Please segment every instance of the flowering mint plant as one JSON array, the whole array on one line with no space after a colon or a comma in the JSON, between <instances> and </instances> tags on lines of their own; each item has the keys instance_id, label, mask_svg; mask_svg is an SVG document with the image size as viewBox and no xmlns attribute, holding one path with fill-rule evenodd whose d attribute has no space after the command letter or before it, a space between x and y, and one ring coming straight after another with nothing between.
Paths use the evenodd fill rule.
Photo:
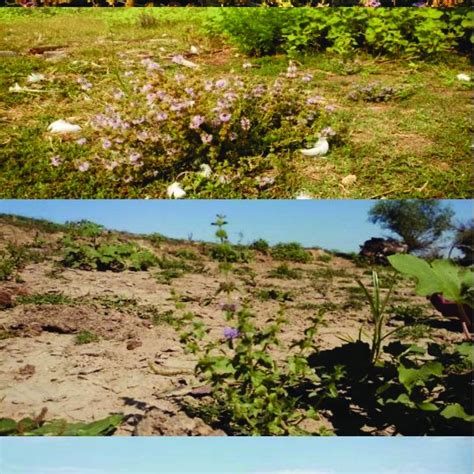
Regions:
<instances>
[{"instance_id":1,"label":"flowering mint plant","mask_svg":"<svg viewBox=\"0 0 474 474\"><path fill-rule=\"evenodd\" d=\"M232 268L230 262L220 262L225 281L221 284L217 293L224 293L226 297L220 304L226 324L218 340L209 340L210 329L189 312L185 317L189 325L180 337L188 351L199 356L195 371L204 381L212 386L212 412L218 413L218 424L233 434L260 435L281 435L305 433L298 425L304 420L317 417L315 407L325 395L325 387L310 395L308 387L320 382L308 365L306 351L314 349L314 338L320 318L313 319L302 340L295 342L296 353L286 357L277 357L276 352L279 348L284 354L286 350L278 336L285 322L283 307L275 317L270 317L262 328L255 324L255 316L245 301L241 304L232 300L231 293L236 289L229 279ZM221 245L228 245L224 216L218 216L214 224L218 227L216 235ZM310 407L301 403L301 398L314 397Z\"/></svg>"},{"instance_id":2,"label":"flowering mint plant","mask_svg":"<svg viewBox=\"0 0 474 474\"><path fill-rule=\"evenodd\" d=\"M210 183L220 186L242 179L235 171L244 164L251 173L260 173L262 159L275 154L296 152L304 142L314 140L323 129L333 123L334 106L316 93L312 75L299 71L295 63L290 63L287 70L270 81L233 75L211 80L181 67L182 63L165 67L149 58L138 62L127 60L128 71L118 72L121 87L100 93L106 97L108 105L92 118L87 140L95 150L95 158L89 161L88 166L80 165L80 171L107 173L112 179L137 185L149 183L156 180L181 186L180 196L167 192L171 198L185 196L182 192L195 195ZM254 176L256 188L272 187L276 182L273 176ZM79 86L88 91L89 81L80 77Z\"/></svg>"}]
</instances>

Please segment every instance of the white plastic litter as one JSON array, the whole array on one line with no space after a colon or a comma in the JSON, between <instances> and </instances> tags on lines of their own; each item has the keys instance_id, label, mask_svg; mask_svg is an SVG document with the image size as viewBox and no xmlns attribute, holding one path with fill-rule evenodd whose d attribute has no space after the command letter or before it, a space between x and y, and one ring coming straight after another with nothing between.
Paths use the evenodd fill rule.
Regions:
<instances>
[{"instance_id":1,"label":"white plastic litter","mask_svg":"<svg viewBox=\"0 0 474 474\"><path fill-rule=\"evenodd\" d=\"M207 164L201 164L200 167L200 171L199 175L205 178L209 178L212 174L212 170L210 166Z\"/></svg>"},{"instance_id":2,"label":"white plastic litter","mask_svg":"<svg viewBox=\"0 0 474 474\"><path fill-rule=\"evenodd\" d=\"M326 138L322 136L318 141L313 148L307 149L302 149L300 150L303 155L313 157L319 156L323 156L327 154L329 150L329 144Z\"/></svg>"},{"instance_id":3,"label":"white plastic litter","mask_svg":"<svg viewBox=\"0 0 474 474\"><path fill-rule=\"evenodd\" d=\"M47 77L43 74L39 73L31 73L27 78L27 82L32 83L36 83L44 81L46 78Z\"/></svg>"},{"instance_id":4,"label":"white plastic litter","mask_svg":"<svg viewBox=\"0 0 474 474\"><path fill-rule=\"evenodd\" d=\"M456 76L459 81L463 81L468 82L471 80L470 76L464 73L461 73Z\"/></svg>"},{"instance_id":5,"label":"white plastic litter","mask_svg":"<svg viewBox=\"0 0 474 474\"><path fill-rule=\"evenodd\" d=\"M167 194L169 198L173 198L178 199L183 198L186 194L186 193L178 182L173 182L167 189Z\"/></svg>"},{"instance_id":6,"label":"white plastic litter","mask_svg":"<svg viewBox=\"0 0 474 474\"><path fill-rule=\"evenodd\" d=\"M79 132L82 128L78 125L75 125L65 121L61 119L56 121L52 123L48 126L48 130L52 133L66 134L69 133L75 133Z\"/></svg>"}]
</instances>

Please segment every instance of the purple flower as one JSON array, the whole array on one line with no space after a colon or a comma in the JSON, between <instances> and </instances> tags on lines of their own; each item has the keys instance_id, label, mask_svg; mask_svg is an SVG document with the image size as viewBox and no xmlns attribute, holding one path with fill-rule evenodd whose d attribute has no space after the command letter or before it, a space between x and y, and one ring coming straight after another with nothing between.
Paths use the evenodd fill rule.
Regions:
<instances>
[{"instance_id":1,"label":"purple flower","mask_svg":"<svg viewBox=\"0 0 474 474\"><path fill-rule=\"evenodd\" d=\"M313 75L308 73L309 74L306 74L300 79L304 82L311 82L313 79Z\"/></svg>"},{"instance_id":2,"label":"purple flower","mask_svg":"<svg viewBox=\"0 0 474 474\"><path fill-rule=\"evenodd\" d=\"M199 115L197 115L192 117L191 122L189 128L194 129L198 129L202 123L204 123L205 120L203 116Z\"/></svg>"},{"instance_id":3,"label":"purple flower","mask_svg":"<svg viewBox=\"0 0 474 474\"><path fill-rule=\"evenodd\" d=\"M174 77L176 82L179 83L181 83L185 78L185 76L184 75L180 73L176 73Z\"/></svg>"},{"instance_id":4,"label":"purple flower","mask_svg":"<svg viewBox=\"0 0 474 474\"><path fill-rule=\"evenodd\" d=\"M335 136L336 134L332 127L326 127L321 130L320 135L326 137Z\"/></svg>"},{"instance_id":5,"label":"purple flower","mask_svg":"<svg viewBox=\"0 0 474 474\"><path fill-rule=\"evenodd\" d=\"M428 5L425 2L421 1L415 3L411 6L416 7L425 7Z\"/></svg>"},{"instance_id":6,"label":"purple flower","mask_svg":"<svg viewBox=\"0 0 474 474\"><path fill-rule=\"evenodd\" d=\"M60 165L62 162L60 156L56 155L51 158L51 165L56 167Z\"/></svg>"},{"instance_id":7,"label":"purple flower","mask_svg":"<svg viewBox=\"0 0 474 474\"><path fill-rule=\"evenodd\" d=\"M254 96L258 97L262 96L265 92L265 86L261 84L260 84L255 87L251 91Z\"/></svg>"},{"instance_id":8,"label":"purple flower","mask_svg":"<svg viewBox=\"0 0 474 474\"><path fill-rule=\"evenodd\" d=\"M141 157L141 155L140 154L136 152L131 152L129 156L129 159L131 163L135 163L139 161Z\"/></svg>"},{"instance_id":9,"label":"purple flower","mask_svg":"<svg viewBox=\"0 0 474 474\"><path fill-rule=\"evenodd\" d=\"M112 145L112 142L108 139L102 139L102 147L105 149L110 149Z\"/></svg>"},{"instance_id":10,"label":"purple flower","mask_svg":"<svg viewBox=\"0 0 474 474\"><path fill-rule=\"evenodd\" d=\"M148 71L157 70L161 70L161 66L155 62L151 61L149 63L148 61L147 67Z\"/></svg>"},{"instance_id":11,"label":"purple flower","mask_svg":"<svg viewBox=\"0 0 474 474\"><path fill-rule=\"evenodd\" d=\"M229 122L229 121L231 118L231 114L227 113L221 113L219 116L220 121L223 123Z\"/></svg>"},{"instance_id":12,"label":"purple flower","mask_svg":"<svg viewBox=\"0 0 474 474\"><path fill-rule=\"evenodd\" d=\"M334 105L328 104L330 105L325 106L325 110L330 113L335 111L336 110L336 106Z\"/></svg>"},{"instance_id":13,"label":"purple flower","mask_svg":"<svg viewBox=\"0 0 474 474\"><path fill-rule=\"evenodd\" d=\"M122 90L118 90L114 92L113 97L116 100L120 100L124 98L125 96L124 92Z\"/></svg>"},{"instance_id":14,"label":"purple flower","mask_svg":"<svg viewBox=\"0 0 474 474\"><path fill-rule=\"evenodd\" d=\"M153 88L152 84L145 84L141 89L142 94L143 93L147 93L150 92Z\"/></svg>"},{"instance_id":15,"label":"purple flower","mask_svg":"<svg viewBox=\"0 0 474 474\"><path fill-rule=\"evenodd\" d=\"M240 333L238 329L229 327L225 327L223 331L224 337L229 340L232 340L238 337L239 337Z\"/></svg>"},{"instance_id":16,"label":"purple flower","mask_svg":"<svg viewBox=\"0 0 474 474\"><path fill-rule=\"evenodd\" d=\"M185 92L192 97L194 97L195 93L194 94L194 89L192 88L185 88Z\"/></svg>"},{"instance_id":17,"label":"purple flower","mask_svg":"<svg viewBox=\"0 0 474 474\"><path fill-rule=\"evenodd\" d=\"M87 172L85 171L89 170L90 166L89 161L88 163L87 161L82 163L78 166L78 170L82 172Z\"/></svg>"},{"instance_id":18,"label":"purple flower","mask_svg":"<svg viewBox=\"0 0 474 474\"><path fill-rule=\"evenodd\" d=\"M224 94L225 99L230 100L228 101L232 102L238 98L236 97L238 97L236 93L232 91L229 91Z\"/></svg>"},{"instance_id":19,"label":"purple flower","mask_svg":"<svg viewBox=\"0 0 474 474\"><path fill-rule=\"evenodd\" d=\"M225 88L227 86L228 82L226 79L220 79L215 82L215 86L219 88Z\"/></svg>"},{"instance_id":20,"label":"purple flower","mask_svg":"<svg viewBox=\"0 0 474 474\"><path fill-rule=\"evenodd\" d=\"M367 0L364 2L364 6L367 7L373 7L371 8L379 7L381 6L381 2L377 0Z\"/></svg>"},{"instance_id":21,"label":"purple flower","mask_svg":"<svg viewBox=\"0 0 474 474\"><path fill-rule=\"evenodd\" d=\"M167 120L168 116L165 112L161 112L156 114L155 119L157 121L162 121Z\"/></svg>"},{"instance_id":22,"label":"purple flower","mask_svg":"<svg viewBox=\"0 0 474 474\"><path fill-rule=\"evenodd\" d=\"M184 57L181 55L176 55L171 58L171 59L174 63L178 64L182 64Z\"/></svg>"},{"instance_id":23,"label":"purple flower","mask_svg":"<svg viewBox=\"0 0 474 474\"><path fill-rule=\"evenodd\" d=\"M84 90L88 90L92 88L92 84L89 82L84 78L81 77L77 79L77 83L81 85L81 89Z\"/></svg>"}]
</instances>

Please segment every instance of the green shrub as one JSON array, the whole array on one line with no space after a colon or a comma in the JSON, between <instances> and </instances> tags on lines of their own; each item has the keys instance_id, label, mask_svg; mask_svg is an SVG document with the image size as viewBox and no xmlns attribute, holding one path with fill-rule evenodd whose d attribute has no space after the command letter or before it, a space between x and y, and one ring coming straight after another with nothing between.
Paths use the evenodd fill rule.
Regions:
<instances>
[{"instance_id":1,"label":"green shrub","mask_svg":"<svg viewBox=\"0 0 474 474\"><path fill-rule=\"evenodd\" d=\"M317 258L318 261L325 263L329 263L332 259L332 255L319 255Z\"/></svg>"},{"instance_id":2,"label":"green shrub","mask_svg":"<svg viewBox=\"0 0 474 474\"><path fill-rule=\"evenodd\" d=\"M224 9L221 14L221 18L217 17L215 19L219 26L219 29L224 32L231 42L237 45L241 51L247 54L258 56L276 53L282 47L284 20L286 17L284 10L276 9L255 9ZM213 31L217 30L215 25Z\"/></svg>"},{"instance_id":3,"label":"green shrub","mask_svg":"<svg viewBox=\"0 0 474 474\"><path fill-rule=\"evenodd\" d=\"M162 243L168 239L162 234L160 233L154 233L147 236L146 237L150 242L158 247Z\"/></svg>"},{"instance_id":4,"label":"green shrub","mask_svg":"<svg viewBox=\"0 0 474 474\"><path fill-rule=\"evenodd\" d=\"M211 247L210 254L211 258L219 262L238 263L248 263L252 260L252 256L251 252L246 249L239 248L233 245L228 242Z\"/></svg>"},{"instance_id":5,"label":"green shrub","mask_svg":"<svg viewBox=\"0 0 474 474\"><path fill-rule=\"evenodd\" d=\"M265 255L269 254L270 247L269 243L266 240L262 239L258 239L250 244L250 249L257 251Z\"/></svg>"},{"instance_id":6,"label":"green shrub","mask_svg":"<svg viewBox=\"0 0 474 474\"><path fill-rule=\"evenodd\" d=\"M271 288L269 289L263 289L258 292L257 297L263 301L274 300L282 302L289 301L293 301L293 294L289 291L280 290L275 288Z\"/></svg>"},{"instance_id":7,"label":"green shrub","mask_svg":"<svg viewBox=\"0 0 474 474\"><path fill-rule=\"evenodd\" d=\"M176 256L182 259L195 261L199 259L199 257L197 253L193 250L189 249L180 249L174 252L175 257Z\"/></svg>"},{"instance_id":8,"label":"green shrub","mask_svg":"<svg viewBox=\"0 0 474 474\"><path fill-rule=\"evenodd\" d=\"M5 252L0 255L0 281L6 281L12 279L15 273L16 268L14 262Z\"/></svg>"},{"instance_id":9,"label":"green shrub","mask_svg":"<svg viewBox=\"0 0 474 474\"><path fill-rule=\"evenodd\" d=\"M291 279L300 279L301 277L301 273L298 269L294 269L290 268L287 264L282 264L269 272L268 276L272 278Z\"/></svg>"},{"instance_id":10,"label":"green shrub","mask_svg":"<svg viewBox=\"0 0 474 474\"><path fill-rule=\"evenodd\" d=\"M136 271L145 270L157 264L157 259L155 255L149 251L131 243L116 243L105 243L101 244L96 247L91 244L72 243L70 246L65 248L62 263L65 267L76 268L84 270L112 271L119 272L127 269Z\"/></svg>"},{"instance_id":11,"label":"green shrub","mask_svg":"<svg viewBox=\"0 0 474 474\"><path fill-rule=\"evenodd\" d=\"M473 26L472 14L463 8L449 10L422 8L355 8L328 8L267 9L242 12L241 10L227 9L215 21L225 36L245 53L257 56L279 52L293 53L328 50L348 57L357 48L375 55L406 55L423 57L436 55L455 49L468 52Z\"/></svg>"},{"instance_id":12,"label":"green shrub","mask_svg":"<svg viewBox=\"0 0 474 474\"><path fill-rule=\"evenodd\" d=\"M37 263L44 260L46 256L45 252L32 248L28 245L18 245L9 241L4 249L0 251L0 281L5 281L13 279L17 275L17 271L22 269L29 263Z\"/></svg>"},{"instance_id":13,"label":"green shrub","mask_svg":"<svg viewBox=\"0 0 474 474\"><path fill-rule=\"evenodd\" d=\"M273 247L271 254L273 258L280 260L284 260L296 262L301 263L306 263L311 261L312 257L310 253L304 249L302 247L299 243L295 242L291 242L289 243L280 243Z\"/></svg>"}]
</instances>

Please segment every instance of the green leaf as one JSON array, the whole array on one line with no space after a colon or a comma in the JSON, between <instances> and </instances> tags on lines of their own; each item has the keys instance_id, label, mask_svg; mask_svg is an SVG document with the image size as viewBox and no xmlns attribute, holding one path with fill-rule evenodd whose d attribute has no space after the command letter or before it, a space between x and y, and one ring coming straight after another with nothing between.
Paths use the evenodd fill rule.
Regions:
<instances>
[{"instance_id":1,"label":"green leaf","mask_svg":"<svg viewBox=\"0 0 474 474\"><path fill-rule=\"evenodd\" d=\"M411 400L407 394L403 393L402 393L395 399L389 399L384 403L392 403L401 404L409 408L416 408L416 404Z\"/></svg>"},{"instance_id":2,"label":"green leaf","mask_svg":"<svg viewBox=\"0 0 474 474\"><path fill-rule=\"evenodd\" d=\"M439 407L435 404L430 402L421 402L423 403L418 403L418 406L421 410L426 411L438 411Z\"/></svg>"},{"instance_id":3,"label":"green leaf","mask_svg":"<svg viewBox=\"0 0 474 474\"><path fill-rule=\"evenodd\" d=\"M13 433L17 430L17 422L12 419L8 418L0 418L0 436L4 436Z\"/></svg>"},{"instance_id":4,"label":"green leaf","mask_svg":"<svg viewBox=\"0 0 474 474\"><path fill-rule=\"evenodd\" d=\"M407 368L402 364L398 367L399 382L400 381L410 394L414 386L419 385L424 385L425 382L432 377L438 377L442 376L443 370L443 365L439 362L430 361L424 364L421 368L417 369Z\"/></svg>"},{"instance_id":5,"label":"green leaf","mask_svg":"<svg viewBox=\"0 0 474 474\"><path fill-rule=\"evenodd\" d=\"M438 279L437 275L433 271L433 270L427 262L417 257L410 255L406 255L397 254L388 257L390 264L399 272L408 276L416 278L417 280L416 293L422 296L427 296L436 293L441 292L442 283Z\"/></svg>"},{"instance_id":6,"label":"green leaf","mask_svg":"<svg viewBox=\"0 0 474 474\"><path fill-rule=\"evenodd\" d=\"M444 418L448 419L455 418L459 418L464 420L468 422L474 422L474 415L468 415L465 411L463 407L458 403L453 403L455 404L450 404L445 407L440 413Z\"/></svg>"},{"instance_id":7,"label":"green leaf","mask_svg":"<svg viewBox=\"0 0 474 474\"><path fill-rule=\"evenodd\" d=\"M399 272L417 280L417 284L415 290L418 295L423 296L428 296L436 293L440 293L448 300L459 303L464 303L466 290L474 286L474 273L470 270L461 268L446 260L434 260L431 265L423 259L410 255L393 255L388 257L390 264Z\"/></svg>"},{"instance_id":8,"label":"green leaf","mask_svg":"<svg viewBox=\"0 0 474 474\"><path fill-rule=\"evenodd\" d=\"M100 420L90 423L76 423L70 424L63 420L55 420L45 423L41 428L31 431L31 434L36 435L70 436L103 436L112 434L121 423L123 420L123 415L119 414L115 414Z\"/></svg>"}]
</instances>

